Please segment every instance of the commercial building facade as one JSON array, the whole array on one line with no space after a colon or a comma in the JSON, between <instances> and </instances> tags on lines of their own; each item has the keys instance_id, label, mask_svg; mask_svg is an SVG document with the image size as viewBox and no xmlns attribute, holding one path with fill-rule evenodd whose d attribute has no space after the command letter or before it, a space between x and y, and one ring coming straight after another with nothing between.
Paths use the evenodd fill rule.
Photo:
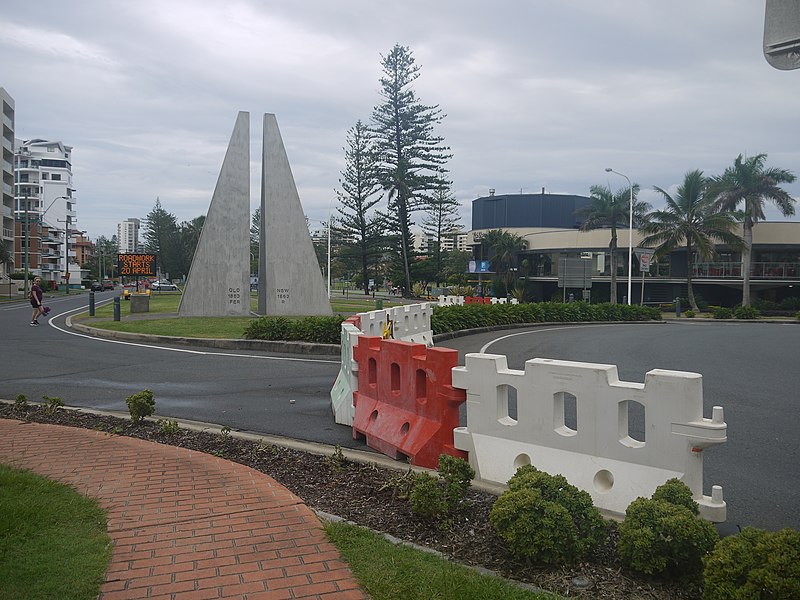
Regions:
<instances>
[{"instance_id":1,"label":"commercial building facade","mask_svg":"<svg viewBox=\"0 0 800 600\"><path fill-rule=\"evenodd\" d=\"M469 233L475 261L490 259L489 251L481 242L483 235L491 229L502 229L520 235L528 247L517 256L517 277L525 280L529 291L537 301L561 298L571 293L579 299L583 290L559 288L559 277L574 260L585 261L587 273L591 275L590 289L593 300L609 300L611 282L610 229L600 229L584 232L580 231L581 219L575 212L590 203L589 197L541 193L482 197L473 201L473 228ZM800 222L766 222L754 226L751 271L751 290L753 297L776 302L800 295ZM742 252L718 244L713 262L695 262L692 277L695 294L714 305L733 306L742 301ZM649 272L643 273L637 257L633 256L632 301L656 304L686 297L687 259L685 248L679 248L660 260L649 265ZM618 227L617 294L620 301L627 295L629 230ZM634 229L631 240L635 249L644 236Z\"/></svg>"}]
</instances>

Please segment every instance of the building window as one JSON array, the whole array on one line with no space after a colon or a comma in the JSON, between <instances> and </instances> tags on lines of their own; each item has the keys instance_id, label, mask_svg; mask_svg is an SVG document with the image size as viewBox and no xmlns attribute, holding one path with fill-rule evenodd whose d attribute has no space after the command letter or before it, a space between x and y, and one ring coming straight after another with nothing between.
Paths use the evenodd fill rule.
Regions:
<instances>
[{"instance_id":1,"label":"building window","mask_svg":"<svg viewBox=\"0 0 800 600\"><path fill-rule=\"evenodd\" d=\"M49 179L49 173L45 172L43 172L41 173L41 177L44 181L45 180Z\"/></svg>"},{"instance_id":2,"label":"building window","mask_svg":"<svg viewBox=\"0 0 800 600\"><path fill-rule=\"evenodd\" d=\"M60 181L61 179L61 175L59 174L53 174L51 179L55 181Z\"/></svg>"}]
</instances>

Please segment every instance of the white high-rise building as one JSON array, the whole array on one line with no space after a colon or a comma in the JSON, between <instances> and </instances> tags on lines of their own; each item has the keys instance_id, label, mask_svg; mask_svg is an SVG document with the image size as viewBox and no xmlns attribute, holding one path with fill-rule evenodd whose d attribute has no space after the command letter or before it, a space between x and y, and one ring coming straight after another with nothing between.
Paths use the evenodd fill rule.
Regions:
<instances>
[{"instance_id":1,"label":"white high-rise building","mask_svg":"<svg viewBox=\"0 0 800 600\"><path fill-rule=\"evenodd\" d=\"M80 267L75 263L75 251L69 245L74 234L79 233L76 227L77 219L71 168L72 147L59 142L41 139L23 140L15 140L16 202L15 216L20 225L20 259L16 268L22 268L26 255L28 270L41 276L45 283L65 283L68 275L70 286L80 285L81 277ZM23 251L27 244L28 252Z\"/></svg>"},{"instance_id":2,"label":"white high-rise building","mask_svg":"<svg viewBox=\"0 0 800 600\"><path fill-rule=\"evenodd\" d=\"M129 218L117 225L117 237L118 251L121 253L135 253L140 251L139 238L140 220L135 218Z\"/></svg>"},{"instance_id":3,"label":"white high-rise building","mask_svg":"<svg viewBox=\"0 0 800 600\"><path fill-rule=\"evenodd\" d=\"M0 169L2 173L2 203L0 220L2 227L0 231L0 237L7 252L12 258L14 254L14 169L13 165L14 157L15 107L14 101L4 88L0 87L0 107L2 111L2 158L0 162ZM0 277L5 277L12 266L0 260Z\"/></svg>"}]
</instances>

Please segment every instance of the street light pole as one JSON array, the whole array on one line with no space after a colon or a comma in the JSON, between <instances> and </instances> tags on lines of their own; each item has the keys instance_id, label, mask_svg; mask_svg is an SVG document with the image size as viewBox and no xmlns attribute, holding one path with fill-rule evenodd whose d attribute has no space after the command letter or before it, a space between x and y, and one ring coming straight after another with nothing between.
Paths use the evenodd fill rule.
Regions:
<instances>
[{"instance_id":1,"label":"street light pole","mask_svg":"<svg viewBox=\"0 0 800 600\"><path fill-rule=\"evenodd\" d=\"M629 237L628 260L628 271L627 294L627 304L632 305L631 293L632 295L632 260L633 248L632 241L633 219L633 190L631 181L629 177L610 168L606 168L605 171L614 173L623 177L626 179L629 185L630 194L629 217Z\"/></svg>"},{"instance_id":2,"label":"street light pole","mask_svg":"<svg viewBox=\"0 0 800 600\"><path fill-rule=\"evenodd\" d=\"M327 232L328 236L327 243L327 294L329 301L331 298L331 227L332 217L329 215L327 226Z\"/></svg>"}]
</instances>

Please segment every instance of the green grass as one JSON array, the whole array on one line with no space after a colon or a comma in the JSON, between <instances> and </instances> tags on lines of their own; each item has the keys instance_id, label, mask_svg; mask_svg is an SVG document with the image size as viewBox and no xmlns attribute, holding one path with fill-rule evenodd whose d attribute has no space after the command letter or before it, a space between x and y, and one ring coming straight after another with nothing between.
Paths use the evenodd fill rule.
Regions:
<instances>
[{"instance_id":1,"label":"green grass","mask_svg":"<svg viewBox=\"0 0 800 600\"><path fill-rule=\"evenodd\" d=\"M80 495L66 485L50 481L32 473L13 469L0 464L0 600L25 599L29 600L48 599L78 600L96 598L111 555L111 541L107 534L105 512L92 500Z\"/></svg>"},{"instance_id":2,"label":"green grass","mask_svg":"<svg viewBox=\"0 0 800 600\"><path fill-rule=\"evenodd\" d=\"M544 600L558 597L550 594L529 592L496 577L482 575L466 567L449 562L434 555L405 546L395 545L367 529L342 523L331 523L324 525L327 535L350 565L355 576L373 600Z\"/></svg>"},{"instance_id":3,"label":"green grass","mask_svg":"<svg viewBox=\"0 0 800 600\"><path fill-rule=\"evenodd\" d=\"M130 316L130 301L120 300L120 315L123 320L119 321L108 320L113 318L113 302L96 308L94 317L88 317L86 312L80 318L81 323L97 328L124 332L185 337L229 339L241 339L247 326L255 317L224 317L208 318L204 317L160 318L125 321L126 317ZM371 298L359 298L341 299L334 297L331 303L334 313L349 315L375 310L375 301ZM149 304L149 314L155 315L169 313L177 313L181 295L166 293L152 293ZM251 294L251 310L257 310L257 297ZM384 308L395 306L399 303L384 301Z\"/></svg>"}]
</instances>

